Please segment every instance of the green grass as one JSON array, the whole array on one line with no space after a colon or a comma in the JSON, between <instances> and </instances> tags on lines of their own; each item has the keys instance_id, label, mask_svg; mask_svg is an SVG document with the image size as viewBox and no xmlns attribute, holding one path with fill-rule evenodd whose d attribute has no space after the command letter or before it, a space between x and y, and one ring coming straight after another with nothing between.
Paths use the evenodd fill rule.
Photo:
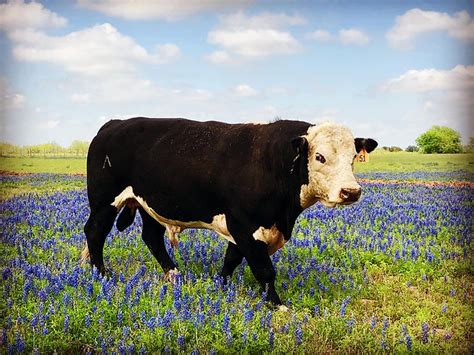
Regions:
<instances>
[{"instance_id":1,"label":"green grass","mask_svg":"<svg viewBox=\"0 0 474 355\"><path fill-rule=\"evenodd\" d=\"M16 157L0 157L0 171L19 173L44 173L67 174L86 174L86 159L82 158L38 158Z\"/></svg>"},{"instance_id":2,"label":"green grass","mask_svg":"<svg viewBox=\"0 0 474 355\"><path fill-rule=\"evenodd\" d=\"M387 152L378 150L370 155L370 161L367 163L355 163L355 173L376 172L412 172L416 171L447 172L460 170L474 173L474 154L428 154L401 152ZM0 171L20 173L46 173L69 174L86 174L86 159L82 158L44 158L0 157Z\"/></svg>"},{"instance_id":3,"label":"green grass","mask_svg":"<svg viewBox=\"0 0 474 355\"><path fill-rule=\"evenodd\" d=\"M355 163L355 173L378 172L413 172L417 171L440 172L464 171L474 173L474 154L470 153L466 154L427 154L403 152L386 152L382 150L377 150L370 155L370 159L368 163Z\"/></svg>"}]
</instances>

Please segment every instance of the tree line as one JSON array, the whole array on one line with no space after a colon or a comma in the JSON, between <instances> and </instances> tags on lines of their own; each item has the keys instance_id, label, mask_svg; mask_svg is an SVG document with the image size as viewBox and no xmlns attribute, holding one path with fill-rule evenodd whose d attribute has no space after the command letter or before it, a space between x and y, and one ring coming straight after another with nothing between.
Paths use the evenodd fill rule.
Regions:
<instances>
[{"instance_id":1,"label":"tree line","mask_svg":"<svg viewBox=\"0 0 474 355\"><path fill-rule=\"evenodd\" d=\"M470 137L469 144L462 146L461 134L455 130L448 127L438 126L434 126L419 136L416 140L416 145L410 145L404 150L408 152L419 152L428 154L437 153L445 154L462 153L474 153L474 137ZM403 151L403 149L397 146L383 146L381 149L386 151L393 152Z\"/></svg>"},{"instance_id":2,"label":"tree line","mask_svg":"<svg viewBox=\"0 0 474 355\"><path fill-rule=\"evenodd\" d=\"M63 147L54 142L41 144L20 146L8 143L0 143L0 155L3 157L32 157L55 158L85 158L87 155L88 149L90 142L77 140L75 140L67 147Z\"/></svg>"},{"instance_id":3,"label":"tree line","mask_svg":"<svg viewBox=\"0 0 474 355\"><path fill-rule=\"evenodd\" d=\"M416 140L416 145L409 145L405 150L408 152L418 152L430 154L433 153L460 153L465 152L474 153L474 137L471 137L468 145L462 145L460 133L448 127L434 126L427 131L420 135ZM7 143L0 143L0 156L7 157L42 157L46 158L63 157L69 157L86 158L90 142L77 140L74 140L69 147L65 148L54 142L42 144L26 146L19 146ZM397 146L382 146L381 149L386 151L393 152L403 151L403 149Z\"/></svg>"}]
</instances>

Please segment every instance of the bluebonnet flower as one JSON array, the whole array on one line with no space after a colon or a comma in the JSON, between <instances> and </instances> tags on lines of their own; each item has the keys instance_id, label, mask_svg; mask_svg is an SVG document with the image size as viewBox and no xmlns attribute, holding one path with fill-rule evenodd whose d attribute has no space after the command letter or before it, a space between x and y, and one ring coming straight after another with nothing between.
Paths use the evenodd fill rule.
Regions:
<instances>
[{"instance_id":1,"label":"bluebonnet flower","mask_svg":"<svg viewBox=\"0 0 474 355\"><path fill-rule=\"evenodd\" d=\"M370 328L373 329L375 328L376 322L376 317L374 316L372 316L370 322Z\"/></svg>"},{"instance_id":2,"label":"bluebonnet flower","mask_svg":"<svg viewBox=\"0 0 474 355\"><path fill-rule=\"evenodd\" d=\"M386 317L385 316L382 324L382 335L384 336L386 335L386 331L388 327L388 318Z\"/></svg>"},{"instance_id":3,"label":"bluebonnet flower","mask_svg":"<svg viewBox=\"0 0 474 355\"><path fill-rule=\"evenodd\" d=\"M444 303L441 309L442 314L443 313L446 313L447 309L447 305L448 304Z\"/></svg>"},{"instance_id":4,"label":"bluebonnet flower","mask_svg":"<svg viewBox=\"0 0 474 355\"><path fill-rule=\"evenodd\" d=\"M355 324L355 319L349 319L346 321L347 329L348 333L352 333L352 330Z\"/></svg>"},{"instance_id":5,"label":"bluebonnet flower","mask_svg":"<svg viewBox=\"0 0 474 355\"><path fill-rule=\"evenodd\" d=\"M296 345L298 345L302 344L303 336L303 332L301 326L298 321L298 323L296 325L294 332L295 339Z\"/></svg>"},{"instance_id":6,"label":"bluebonnet flower","mask_svg":"<svg viewBox=\"0 0 474 355\"><path fill-rule=\"evenodd\" d=\"M160 290L159 299L160 302L163 301L164 298L166 294L167 290L167 284L163 284Z\"/></svg>"},{"instance_id":7,"label":"bluebonnet flower","mask_svg":"<svg viewBox=\"0 0 474 355\"><path fill-rule=\"evenodd\" d=\"M184 349L185 345L185 340L184 336L180 334L177 338L177 343L181 349Z\"/></svg>"},{"instance_id":8,"label":"bluebonnet flower","mask_svg":"<svg viewBox=\"0 0 474 355\"><path fill-rule=\"evenodd\" d=\"M347 304L350 302L350 297L348 296L345 298L344 298L341 304L340 313L341 317L343 317L345 315L346 309Z\"/></svg>"},{"instance_id":9,"label":"bluebonnet flower","mask_svg":"<svg viewBox=\"0 0 474 355\"><path fill-rule=\"evenodd\" d=\"M424 322L422 324L422 341L424 344L428 343L429 329L428 323Z\"/></svg>"},{"instance_id":10,"label":"bluebonnet flower","mask_svg":"<svg viewBox=\"0 0 474 355\"><path fill-rule=\"evenodd\" d=\"M17 352L21 354L22 353L24 352L25 348L25 344L22 338L20 333L18 331L16 334L15 344Z\"/></svg>"},{"instance_id":11,"label":"bluebonnet flower","mask_svg":"<svg viewBox=\"0 0 474 355\"><path fill-rule=\"evenodd\" d=\"M406 344L408 351L411 351L412 349L412 341L410 335L407 335L406 338Z\"/></svg>"},{"instance_id":12,"label":"bluebonnet flower","mask_svg":"<svg viewBox=\"0 0 474 355\"><path fill-rule=\"evenodd\" d=\"M64 320L64 331L66 334L69 330L69 315L66 314Z\"/></svg>"},{"instance_id":13,"label":"bluebonnet flower","mask_svg":"<svg viewBox=\"0 0 474 355\"><path fill-rule=\"evenodd\" d=\"M247 323L253 320L254 313L252 308L246 308L244 311L244 322Z\"/></svg>"},{"instance_id":14,"label":"bluebonnet flower","mask_svg":"<svg viewBox=\"0 0 474 355\"><path fill-rule=\"evenodd\" d=\"M319 305L315 305L313 309L314 311L314 315L317 316L318 316L319 312Z\"/></svg>"},{"instance_id":15,"label":"bluebonnet flower","mask_svg":"<svg viewBox=\"0 0 474 355\"><path fill-rule=\"evenodd\" d=\"M222 329L225 334L228 334L230 331L230 318L228 314L226 313L225 313L223 318Z\"/></svg>"},{"instance_id":16,"label":"bluebonnet flower","mask_svg":"<svg viewBox=\"0 0 474 355\"><path fill-rule=\"evenodd\" d=\"M88 314L86 314L85 319L85 327L88 328L90 327L90 315Z\"/></svg>"},{"instance_id":17,"label":"bluebonnet flower","mask_svg":"<svg viewBox=\"0 0 474 355\"><path fill-rule=\"evenodd\" d=\"M269 343L270 347L273 347L274 346L274 342L275 334L273 328L270 328L269 335Z\"/></svg>"}]
</instances>

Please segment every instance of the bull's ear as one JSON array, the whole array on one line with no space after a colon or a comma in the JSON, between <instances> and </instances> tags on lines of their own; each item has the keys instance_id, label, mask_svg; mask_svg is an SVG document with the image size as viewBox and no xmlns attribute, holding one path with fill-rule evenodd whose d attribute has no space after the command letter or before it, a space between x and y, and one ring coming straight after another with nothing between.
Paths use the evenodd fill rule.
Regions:
<instances>
[{"instance_id":1,"label":"bull's ear","mask_svg":"<svg viewBox=\"0 0 474 355\"><path fill-rule=\"evenodd\" d=\"M358 153L363 149L368 153L372 152L377 146L378 144L376 141L370 138L355 138L355 142L356 152Z\"/></svg>"},{"instance_id":2,"label":"bull's ear","mask_svg":"<svg viewBox=\"0 0 474 355\"><path fill-rule=\"evenodd\" d=\"M292 140L292 144L294 151L298 154L300 154L306 151L308 146L308 142L306 138L304 137L297 137Z\"/></svg>"}]
</instances>

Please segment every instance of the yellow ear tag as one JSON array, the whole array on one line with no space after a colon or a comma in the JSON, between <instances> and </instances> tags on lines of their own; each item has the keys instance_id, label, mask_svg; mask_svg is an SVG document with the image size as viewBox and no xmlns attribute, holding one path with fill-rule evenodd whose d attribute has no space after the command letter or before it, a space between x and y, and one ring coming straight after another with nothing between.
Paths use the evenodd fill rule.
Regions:
<instances>
[{"instance_id":1,"label":"yellow ear tag","mask_svg":"<svg viewBox=\"0 0 474 355\"><path fill-rule=\"evenodd\" d=\"M358 162L363 163L369 162L369 155L366 150L362 148L358 154L357 157Z\"/></svg>"}]
</instances>

